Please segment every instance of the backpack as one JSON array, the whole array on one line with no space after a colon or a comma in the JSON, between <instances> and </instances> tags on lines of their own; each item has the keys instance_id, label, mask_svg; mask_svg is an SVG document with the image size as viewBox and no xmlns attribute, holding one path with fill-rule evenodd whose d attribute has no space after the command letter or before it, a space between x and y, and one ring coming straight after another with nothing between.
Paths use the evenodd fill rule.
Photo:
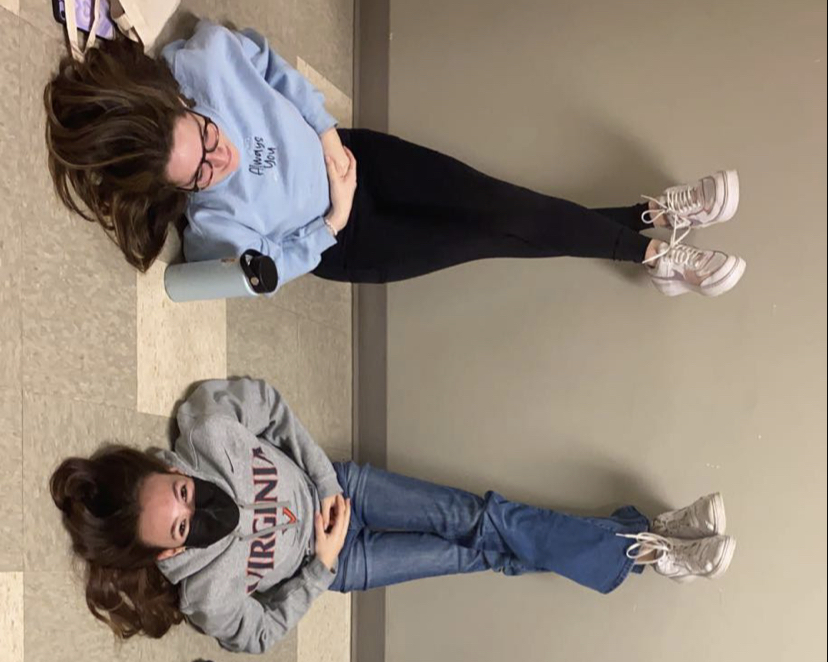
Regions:
<instances>
[{"instance_id":1,"label":"backpack","mask_svg":"<svg viewBox=\"0 0 828 662\"><path fill-rule=\"evenodd\" d=\"M109 0L110 17L122 33L134 41L142 42L145 52L151 48L167 22L178 7L180 0ZM66 29L72 55L77 60L82 61L86 51L94 47L97 39L97 28L102 15L101 0L88 0L92 5L94 16L85 45L80 45L74 0L65 1Z\"/></svg>"}]
</instances>

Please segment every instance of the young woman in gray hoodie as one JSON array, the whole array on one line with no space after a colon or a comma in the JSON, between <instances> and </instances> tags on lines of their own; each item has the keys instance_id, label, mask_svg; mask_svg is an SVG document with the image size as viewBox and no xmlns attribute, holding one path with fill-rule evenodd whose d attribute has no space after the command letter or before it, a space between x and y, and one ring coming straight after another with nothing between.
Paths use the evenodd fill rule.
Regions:
<instances>
[{"instance_id":1,"label":"young woman in gray hoodie","mask_svg":"<svg viewBox=\"0 0 828 662\"><path fill-rule=\"evenodd\" d=\"M304 615L316 597L328 590L347 592L389 585L419 578L491 570L514 576L528 572L554 572L604 594L614 590L632 573L651 565L659 574L680 582L722 576L734 556L735 540L725 534L725 510L719 493L703 497L688 507L649 520L630 505L605 518L583 518L510 501L493 491L481 496L352 463L331 463L274 389L261 380L211 380L199 386L176 413L180 434L172 450L144 452L122 446L104 446L89 458L66 458L51 476L51 492L72 541L72 551L87 563L86 599L92 613L123 639L139 633L158 638L184 619L229 650L262 653L279 641Z\"/></svg>"}]
</instances>

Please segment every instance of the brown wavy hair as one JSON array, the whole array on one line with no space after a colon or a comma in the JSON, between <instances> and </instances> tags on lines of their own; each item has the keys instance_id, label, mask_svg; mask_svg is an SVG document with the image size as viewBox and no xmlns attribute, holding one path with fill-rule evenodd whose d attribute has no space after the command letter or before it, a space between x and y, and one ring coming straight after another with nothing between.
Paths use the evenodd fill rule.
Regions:
<instances>
[{"instance_id":1,"label":"brown wavy hair","mask_svg":"<svg viewBox=\"0 0 828 662\"><path fill-rule=\"evenodd\" d=\"M140 45L121 37L90 50L81 64L67 55L61 62L58 71L44 89L44 102L47 116L45 133L50 171L58 197L72 211L90 221L99 223L133 266L145 272L160 253L171 225L181 227L187 195L165 180L165 170L171 150L174 123L193 103L182 96L178 84L166 64L145 55Z\"/></svg>"},{"instance_id":2,"label":"brown wavy hair","mask_svg":"<svg viewBox=\"0 0 828 662\"><path fill-rule=\"evenodd\" d=\"M126 639L139 633L158 639L185 618L179 609L179 589L165 578L155 564L156 555L162 550L145 546L138 538L139 493L145 479L155 473L168 473L169 468L148 453L118 445L109 445L101 448L89 458L71 457L64 460L51 476L50 488L53 501L62 513L62 521L71 538L73 551L86 565L86 602L93 615L109 626L118 637Z\"/></svg>"}]
</instances>

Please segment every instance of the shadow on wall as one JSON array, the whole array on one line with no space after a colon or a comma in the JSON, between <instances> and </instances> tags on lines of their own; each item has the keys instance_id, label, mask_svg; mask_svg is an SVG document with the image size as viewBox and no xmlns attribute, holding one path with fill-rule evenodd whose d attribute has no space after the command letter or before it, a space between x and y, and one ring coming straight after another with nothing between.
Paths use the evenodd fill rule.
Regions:
<instances>
[{"instance_id":1,"label":"shadow on wall","mask_svg":"<svg viewBox=\"0 0 828 662\"><path fill-rule=\"evenodd\" d=\"M668 173L663 163L655 158L647 143L638 139L626 128L610 124L588 107L564 109L556 120L566 128L568 134L578 136L578 151L590 165L576 186L569 186L555 191L554 195L575 201L589 207L612 207L629 205L644 201L639 195L646 194L654 197L669 186L680 182ZM606 261L598 261L599 267L618 275L630 282L641 284L647 280L647 274L636 265L625 263L613 264ZM657 236L663 239L669 236L661 231L648 231L648 235Z\"/></svg>"},{"instance_id":2,"label":"shadow on wall","mask_svg":"<svg viewBox=\"0 0 828 662\"><path fill-rule=\"evenodd\" d=\"M601 492L607 495L609 503L601 503L596 507L587 509L581 504L570 507L566 504L554 504L555 508L570 514L587 517L604 516L623 506L633 505L646 516L651 519L676 507L676 504L668 504L652 489L647 475L624 471L615 466L608 464L609 460L589 461L576 461L556 462L555 471L569 473L576 476L589 477L589 483L601 486Z\"/></svg>"}]
</instances>

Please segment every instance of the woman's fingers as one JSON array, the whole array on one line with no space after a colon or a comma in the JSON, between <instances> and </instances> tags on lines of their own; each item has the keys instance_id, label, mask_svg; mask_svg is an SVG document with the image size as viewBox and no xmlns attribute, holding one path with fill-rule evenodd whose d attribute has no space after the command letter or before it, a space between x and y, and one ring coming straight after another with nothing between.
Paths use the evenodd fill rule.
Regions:
<instances>
[{"instance_id":1,"label":"woman's fingers","mask_svg":"<svg viewBox=\"0 0 828 662\"><path fill-rule=\"evenodd\" d=\"M315 532L317 540L323 539L325 535L325 529L322 516L320 512L316 512L314 515L314 524Z\"/></svg>"},{"instance_id":2,"label":"woman's fingers","mask_svg":"<svg viewBox=\"0 0 828 662\"><path fill-rule=\"evenodd\" d=\"M355 156L352 151L348 148L343 146L347 156L348 156L349 166L349 171L356 171L357 161Z\"/></svg>"},{"instance_id":3,"label":"woman's fingers","mask_svg":"<svg viewBox=\"0 0 828 662\"><path fill-rule=\"evenodd\" d=\"M351 514L351 503L350 499L343 499L341 508L337 513L337 518L332 533L338 536L343 541L346 536Z\"/></svg>"}]
</instances>

